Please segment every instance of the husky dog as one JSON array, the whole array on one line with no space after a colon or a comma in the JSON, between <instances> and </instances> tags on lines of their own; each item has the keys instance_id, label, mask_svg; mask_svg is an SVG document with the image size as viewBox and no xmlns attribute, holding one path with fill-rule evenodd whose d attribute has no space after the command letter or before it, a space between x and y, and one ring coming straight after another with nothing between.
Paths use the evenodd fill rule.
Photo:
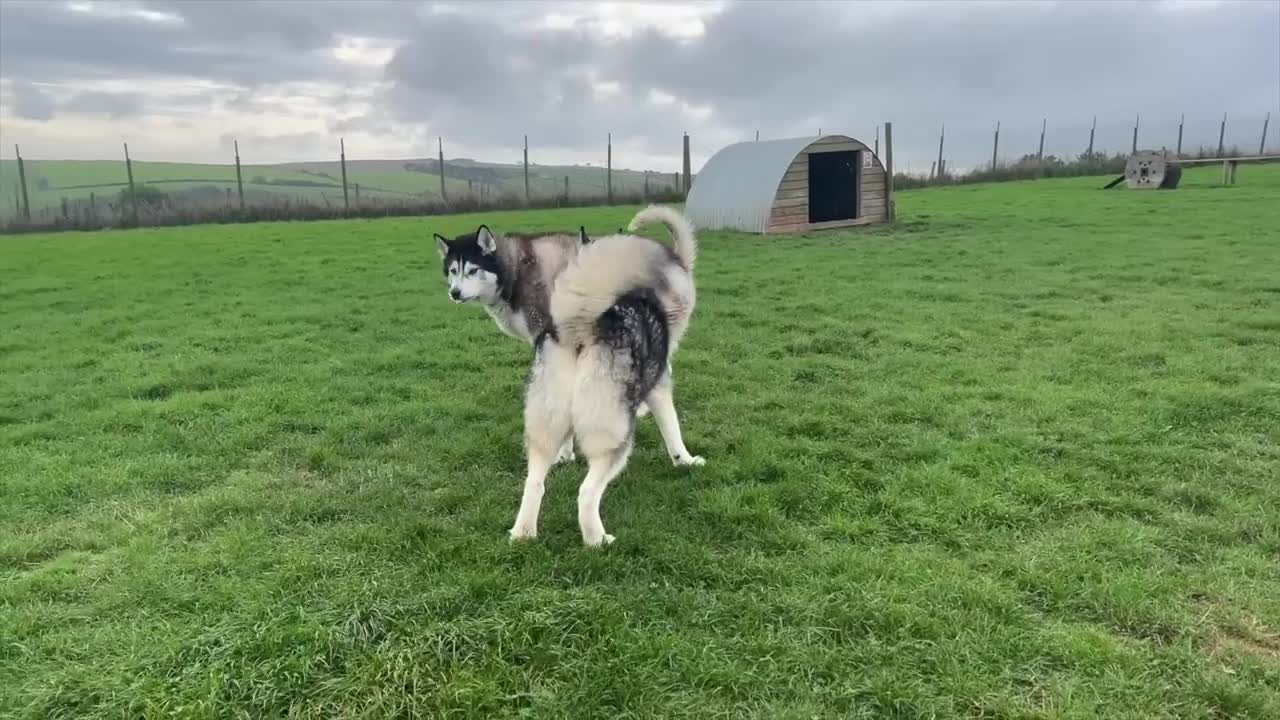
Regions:
<instances>
[{"instance_id":1,"label":"husky dog","mask_svg":"<svg viewBox=\"0 0 1280 720\"><path fill-rule=\"evenodd\" d=\"M455 303L479 302L503 333L531 344L549 328L549 292L555 278L582 247L591 243L583 225L576 235L564 233L496 235L485 225L480 225L476 232L458 236L451 240L438 234L433 234L442 260L442 268L448 287L449 298ZM573 461L575 455L571 439L561 450L558 461ZM648 415L648 407L643 403L638 409L638 417Z\"/></svg>"},{"instance_id":2,"label":"husky dog","mask_svg":"<svg viewBox=\"0 0 1280 720\"><path fill-rule=\"evenodd\" d=\"M673 248L644 237L620 234L598 238L581 248L557 277L550 296L550 326L535 339L535 355L529 375L525 411L525 438L528 458L527 475L520 507L510 534L513 540L535 538L545 479L566 439L575 438L590 466L578 494L578 519L584 543L595 548L613 541L602 525L599 509L607 484L624 469L632 448L636 411L641 402L648 402L669 453L676 465L702 465L703 458L690 455L682 440L673 400L669 361L687 328L696 299L692 271L696 253L696 239L687 220L670 208L649 206L632 220L630 230L655 221L667 226L673 234Z\"/></svg>"},{"instance_id":3,"label":"husky dog","mask_svg":"<svg viewBox=\"0 0 1280 720\"><path fill-rule=\"evenodd\" d=\"M484 224L474 233L462 235L450 240L438 234L434 236L441 256L449 297L454 303L479 302L504 333L530 344L549 327L549 291L555 279L582 245L589 242L583 227L577 236L566 233L497 236Z\"/></svg>"}]
</instances>

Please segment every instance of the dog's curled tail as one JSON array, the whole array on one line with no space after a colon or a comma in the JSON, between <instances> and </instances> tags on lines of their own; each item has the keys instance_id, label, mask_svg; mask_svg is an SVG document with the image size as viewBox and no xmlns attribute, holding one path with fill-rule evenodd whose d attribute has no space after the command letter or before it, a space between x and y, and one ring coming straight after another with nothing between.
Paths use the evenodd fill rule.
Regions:
<instances>
[{"instance_id":1,"label":"dog's curled tail","mask_svg":"<svg viewBox=\"0 0 1280 720\"><path fill-rule=\"evenodd\" d=\"M655 223L663 224L673 236L673 251L683 267L688 271L692 272L697 252L697 243L693 227L685 217L675 210L666 206L651 205L637 213L628 226L629 231L634 232L644 226Z\"/></svg>"},{"instance_id":2,"label":"dog's curled tail","mask_svg":"<svg viewBox=\"0 0 1280 720\"><path fill-rule=\"evenodd\" d=\"M648 238L632 235L611 235L596 239L581 248L577 255L556 279L550 298L550 311L560 345L577 348L592 342L595 322L626 293L645 287L652 287L662 282L663 265L671 263L668 250L662 245Z\"/></svg>"}]
</instances>

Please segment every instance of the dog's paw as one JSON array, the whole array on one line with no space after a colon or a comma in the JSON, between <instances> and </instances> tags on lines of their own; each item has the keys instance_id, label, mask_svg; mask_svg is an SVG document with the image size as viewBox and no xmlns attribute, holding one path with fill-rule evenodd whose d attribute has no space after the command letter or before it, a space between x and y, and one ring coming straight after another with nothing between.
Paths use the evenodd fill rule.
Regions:
<instances>
[{"instance_id":1,"label":"dog's paw","mask_svg":"<svg viewBox=\"0 0 1280 720\"><path fill-rule=\"evenodd\" d=\"M608 533L604 533L598 538L584 538L584 545L589 548L599 549L614 543L615 537Z\"/></svg>"},{"instance_id":2,"label":"dog's paw","mask_svg":"<svg viewBox=\"0 0 1280 720\"><path fill-rule=\"evenodd\" d=\"M516 526L509 531L509 539L511 543L526 542L536 540L537 533L535 528L528 527Z\"/></svg>"},{"instance_id":3,"label":"dog's paw","mask_svg":"<svg viewBox=\"0 0 1280 720\"><path fill-rule=\"evenodd\" d=\"M705 465L705 459L701 456L688 456L682 455L673 458L673 464L678 467L687 466L701 466Z\"/></svg>"},{"instance_id":4,"label":"dog's paw","mask_svg":"<svg viewBox=\"0 0 1280 720\"><path fill-rule=\"evenodd\" d=\"M642 418L647 416L651 413L647 403L642 403L637 407L636 418Z\"/></svg>"}]
</instances>

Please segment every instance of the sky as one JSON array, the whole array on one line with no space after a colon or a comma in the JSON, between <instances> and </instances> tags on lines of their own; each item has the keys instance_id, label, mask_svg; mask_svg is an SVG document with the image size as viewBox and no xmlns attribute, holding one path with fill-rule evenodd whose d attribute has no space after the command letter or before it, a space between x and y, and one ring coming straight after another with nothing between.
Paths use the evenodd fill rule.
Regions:
<instances>
[{"instance_id":1,"label":"sky","mask_svg":"<svg viewBox=\"0 0 1280 720\"><path fill-rule=\"evenodd\" d=\"M245 163L335 159L342 136L349 158L432 157L442 136L447 156L518 162L526 134L532 163L603 163L610 132L615 167L678 170L682 132L689 132L695 169L720 147L740 141L841 132L872 144L878 124L893 122L897 167L927 172L945 123L947 164L960 169L990 161L993 126L1001 122L1001 157L1036 151L1042 120L1047 121L1046 154L1082 152L1096 114L1098 148L1128 151L1136 117L1141 147L1174 146L1180 116L1186 115L1185 147L1216 146L1220 120L1227 113L1227 144L1256 151L1267 112L1273 113L1267 146L1280 151L1280 0L1180 2L729 2L498 2L147 0L0 0L0 157L20 143L24 157L47 159L118 159L125 141L135 159L226 163L237 139Z\"/></svg>"}]
</instances>

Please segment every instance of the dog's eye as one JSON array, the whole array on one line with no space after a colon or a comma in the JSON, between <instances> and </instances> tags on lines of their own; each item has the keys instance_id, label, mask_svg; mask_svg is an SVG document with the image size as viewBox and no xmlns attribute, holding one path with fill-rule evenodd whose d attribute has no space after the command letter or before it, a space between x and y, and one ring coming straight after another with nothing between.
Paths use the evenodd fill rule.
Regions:
<instances>
[{"instance_id":1,"label":"dog's eye","mask_svg":"<svg viewBox=\"0 0 1280 720\"><path fill-rule=\"evenodd\" d=\"M457 269L454 267L450 267L448 270L448 274L452 276L457 274Z\"/></svg>"},{"instance_id":2,"label":"dog's eye","mask_svg":"<svg viewBox=\"0 0 1280 720\"><path fill-rule=\"evenodd\" d=\"M468 270L466 274L468 277L472 277L476 275L478 273L478 269L477 268L473 268Z\"/></svg>"}]
</instances>

